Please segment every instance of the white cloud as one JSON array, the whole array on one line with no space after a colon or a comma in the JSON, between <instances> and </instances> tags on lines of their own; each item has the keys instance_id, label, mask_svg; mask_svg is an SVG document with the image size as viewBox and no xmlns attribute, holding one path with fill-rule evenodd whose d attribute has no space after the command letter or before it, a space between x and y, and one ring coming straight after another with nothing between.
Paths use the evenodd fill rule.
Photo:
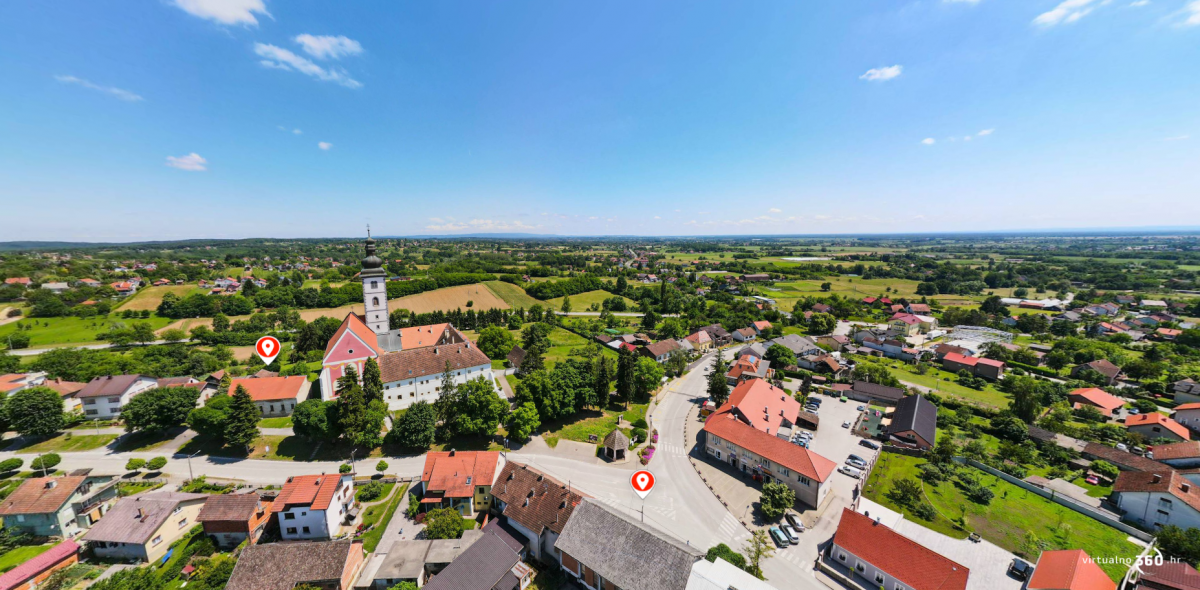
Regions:
<instances>
[{"instance_id":1,"label":"white cloud","mask_svg":"<svg viewBox=\"0 0 1200 590\"><path fill-rule=\"evenodd\" d=\"M1194 0L1186 5L1183 11L1188 17L1181 23L1184 26L1200 26L1200 0Z\"/></svg>"},{"instance_id":2,"label":"white cloud","mask_svg":"<svg viewBox=\"0 0 1200 590\"><path fill-rule=\"evenodd\" d=\"M167 166L176 168L187 171L207 171L207 160L198 154L193 152L184 156L174 157L176 156L167 156L166 161Z\"/></svg>"},{"instance_id":3,"label":"white cloud","mask_svg":"<svg viewBox=\"0 0 1200 590\"><path fill-rule=\"evenodd\" d=\"M526 224L520 221L505 221L486 219L474 219L468 222L458 222L452 221L442 224L427 225L426 229L438 231L453 231L470 230L475 232L498 231L531 230L541 227Z\"/></svg>"},{"instance_id":4,"label":"white cloud","mask_svg":"<svg viewBox=\"0 0 1200 590\"><path fill-rule=\"evenodd\" d=\"M936 140L932 138L926 138L920 142L923 144L926 145L932 145L936 143Z\"/></svg>"},{"instance_id":5,"label":"white cloud","mask_svg":"<svg viewBox=\"0 0 1200 590\"><path fill-rule=\"evenodd\" d=\"M270 17L263 0L173 0L174 5L188 13L195 16L227 25L241 24L248 25L258 25L254 12Z\"/></svg>"},{"instance_id":6,"label":"white cloud","mask_svg":"<svg viewBox=\"0 0 1200 590\"><path fill-rule=\"evenodd\" d=\"M893 79L901 75L903 68L900 64L887 67L879 68L872 68L858 78L869 81L885 81Z\"/></svg>"},{"instance_id":7,"label":"white cloud","mask_svg":"<svg viewBox=\"0 0 1200 590\"><path fill-rule=\"evenodd\" d=\"M993 134L995 130L996 129L992 128L990 129L986 129L979 131L977 135L980 136L987 136Z\"/></svg>"},{"instance_id":8,"label":"white cloud","mask_svg":"<svg viewBox=\"0 0 1200 590\"><path fill-rule=\"evenodd\" d=\"M1062 23L1071 23L1078 20L1092 11L1091 4L1096 0L1065 0L1051 10L1041 14L1033 20L1033 24L1044 26L1053 26Z\"/></svg>"},{"instance_id":9,"label":"white cloud","mask_svg":"<svg viewBox=\"0 0 1200 590\"><path fill-rule=\"evenodd\" d=\"M318 59L339 59L344 56L361 54L363 50L360 43L344 36L316 36L308 34L302 34L295 37L294 41L300 44L306 53Z\"/></svg>"},{"instance_id":10,"label":"white cloud","mask_svg":"<svg viewBox=\"0 0 1200 590\"><path fill-rule=\"evenodd\" d=\"M144 100L143 97L132 92L118 88L99 85L78 77L58 75L54 77L59 82L78 85L85 88L101 92L118 98L122 100L133 102Z\"/></svg>"},{"instance_id":11,"label":"white cloud","mask_svg":"<svg viewBox=\"0 0 1200 590\"><path fill-rule=\"evenodd\" d=\"M1189 135L1180 135L1176 136L1164 138L1164 141L1180 141L1189 139Z\"/></svg>"},{"instance_id":12,"label":"white cloud","mask_svg":"<svg viewBox=\"0 0 1200 590\"><path fill-rule=\"evenodd\" d=\"M360 88L363 84L351 78L345 71L338 69L326 69L288 50L274 45L259 43L255 43L254 50L257 55L264 58L260 63L266 67L299 72L323 81L334 82L349 88Z\"/></svg>"},{"instance_id":13,"label":"white cloud","mask_svg":"<svg viewBox=\"0 0 1200 590\"><path fill-rule=\"evenodd\" d=\"M769 213L777 214L778 213L782 213L782 210L777 208L769 208Z\"/></svg>"},{"instance_id":14,"label":"white cloud","mask_svg":"<svg viewBox=\"0 0 1200 590\"><path fill-rule=\"evenodd\" d=\"M318 142L317 146L318 144L319 149L328 151L332 146L332 144L328 142Z\"/></svg>"}]
</instances>

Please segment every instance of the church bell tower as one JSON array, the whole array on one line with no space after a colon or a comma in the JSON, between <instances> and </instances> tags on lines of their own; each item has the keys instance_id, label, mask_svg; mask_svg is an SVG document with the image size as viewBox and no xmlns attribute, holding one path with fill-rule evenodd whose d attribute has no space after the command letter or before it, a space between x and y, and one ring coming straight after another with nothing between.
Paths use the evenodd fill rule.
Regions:
<instances>
[{"instance_id":1,"label":"church bell tower","mask_svg":"<svg viewBox=\"0 0 1200 590\"><path fill-rule=\"evenodd\" d=\"M362 262L362 269L360 276L362 280L365 309L364 318L365 322L370 329L378 335L383 335L389 333L389 324L386 285L386 274L382 267L384 262L376 255L375 240L370 237L370 231L368 227L368 237L365 243L366 256Z\"/></svg>"}]
</instances>

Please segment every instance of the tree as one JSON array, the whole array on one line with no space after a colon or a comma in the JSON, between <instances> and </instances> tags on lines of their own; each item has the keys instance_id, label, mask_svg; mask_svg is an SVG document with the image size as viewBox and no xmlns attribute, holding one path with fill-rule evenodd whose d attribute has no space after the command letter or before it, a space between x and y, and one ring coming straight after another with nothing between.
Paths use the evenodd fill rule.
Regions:
<instances>
[{"instance_id":1,"label":"tree","mask_svg":"<svg viewBox=\"0 0 1200 590\"><path fill-rule=\"evenodd\" d=\"M159 456L161 457L155 457L149 460L146 464L146 468L152 471L159 471L165 467L167 463L167 458Z\"/></svg>"},{"instance_id":2,"label":"tree","mask_svg":"<svg viewBox=\"0 0 1200 590\"><path fill-rule=\"evenodd\" d=\"M374 358L368 358L365 362L363 372L362 387L367 401L383 401L383 383L380 368L378 364Z\"/></svg>"},{"instance_id":3,"label":"tree","mask_svg":"<svg viewBox=\"0 0 1200 590\"><path fill-rule=\"evenodd\" d=\"M490 436L494 434L501 420L507 412L508 404L498 395L492 382L482 377L468 381L459 387L459 393L463 402L458 409L457 434L481 436Z\"/></svg>"},{"instance_id":4,"label":"tree","mask_svg":"<svg viewBox=\"0 0 1200 590\"><path fill-rule=\"evenodd\" d=\"M760 509L764 517L768 520L775 520L779 518L790 508L795 504L795 492L784 483L764 482L760 499Z\"/></svg>"},{"instance_id":5,"label":"tree","mask_svg":"<svg viewBox=\"0 0 1200 590\"><path fill-rule=\"evenodd\" d=\"M771 362L771 366L777 369L781 369L788 366L794 366L796 362L795 354L788 348L779 344L773 344L766 352L765 359Z\"/></svg>"},{"instance_id":6,"label":"tree","mask_svg":"<svg viewBox=\"0 0 1200 590\"><path fill-rule=\"evenodd\" d=\"M627 348L623 347L619 350L618 361L616 391L618 400L627 407L635 392L636 384L635 372L637 364L637 358L633 352Z\"/></svg>"},{"instance_id":7,"label":"tree","mask_svg":"<svg viewBox=\"0 0 1200 590\"><path fill-rule=\"evenodd\" d=\"M537 409L532 402L525 402L512 412L507 419L506 426L510 438L514 440L523 442L529 440L531 434L541 425Z\"/></svg>"},{"instance_id":8,"label":"tree","mask_svg":"<svg viewBox=\"0 0 1200 590\"><path fill-rule=\"evenodd\" d=\"M639 357L634 368L634 380L635 398L639 404L649 402L650 394L658 388L665 373L664 367L650 357Z\"/></svg>"},{"instance_id":9,"label":"tree","mask_svg":"<svg viewBox=\"0 0 1200 590\"><path fill-rule=\"evenodd\" d=\"M131 458L126 462L125 469L128 471L138 471L145 467L147 463L146 459L136 458Z\"/></svg>"},{"instance_id":10,"label":"tree","mask_svg":"<svg viewBox=\"0 0 1200 590\"><path fill-rule=\"evenodd\" d=\"M407 409L401 416L394 420L393 428L388 434L389 442L404 448L425 450L429 448L435 440L436 426L436 412L428 402L418 401Z\"/></svg>"},{"instance_id":11,"label":"tree","mask_svg":"<svg viewBox=\"0 0 1200 590\"><path fill-rule=\"evenodd\" d=\"M427 511L424 521L425 527L425 539L455 539L460 537L463 531L463 519L459 512L451 508L445 508Z\"/></svg>"},{"instance_id":12,"label":"tree","mask_svg":"<svg viewBox=\"0 0 1200 590\"><path fill-rule=\"evenodd\" d=\"M719 351L712 372L709 376L708 383L707 392L711 400L719 407L728 401L730 391L726 376L728 371L728 367L723 358L722 354Z\"/></svg>"},{"instance_id":13,"label":"tree","mask_svg":"<svg viewBox=\"0 0 1200 590\"><path fill-rule=\"evenodd\" d=\"M746 571L761 579L763 576L761 568L762 561L774 555L775 548L773 543L764 530L759 529L752 532L751 537L746 540L746 544L743 549L743 553L746 555L747 563Z\"/></svg>"},{"instance_id":14,"label":"tree","mask_svg":"<svg viewBox=\"0 0 1200 590\"><path fill-rule=\"evenodd\" d=\"M133 397L121 410L121 418L125 423L125 432L135 432L150 431L161 432L181 425L188 420L190 414L194 409L200 393L198 389L190 387L167 387L148 390Z\"/></svg>"},{"instance_id":15,"label":"tree","mask_svg":"<svg viewBox=\"0 0 1200 590\"><path fill-rule=\"evenodd\" d=\"M293 429L294 433L311 441L331 441L337 438L336 421L336 401L330 401L326 402L319 399L309 399L295 406L292 415Z\"/></svg>"},{"instance_id":16,"label":"tree","mask_svg":"<svg viewBox=\"0 0 1200 590\"><path fill-rule=\"evenodd\" d=\"M258 422L261 416L259 409L243 386L238 385L233 394L226 420L223 437L226 446L243 451L249 450L250 446L259 435Z\"/></svg>"},{"instance_id":17,"label":"tree","mask_svg":"<svg viewBox=\"0 0 1200 590\"><path fill-rule=\"evenodd\" d=\"M385 460L381 460L376 464L375 470L379 473L384 473L388 468L388 464Z\"/></svg>"},{"instance_id":18,"label":"tree","mask_svg":"<svg viewBox=\"0 0 1200 590\"><path fill-rule=\"evenodd\" d=\"M478 346L481 351L491 359L497 360L506 358L509 353L515 345L515 339L510 331L501 326L494 325L487 327L480 331L478 341Z\"/></svg>"},{"instance_id":19,"label":"tree","mask_svg":"<svg viewBox=\"0 0 1200 590\"><path fill-rule=\"evenodd\" d=\"M712 563L719 558L741 569L746 570L746 558L742 554L738 553L723 543L711 548L706 552L705 559Z\"/></svg>"},{"instance_id":20,"label":"tree","mask_svg":"<svg viewBox=\"0 0 1200 590\"><path fill-rule=\"evenodd\" d=\"M19 391L8 397L4 404L4 409L9 419L11 429L26 437L39 438L51 436L63 428L65 424L62 398L57 392L49 388L39 386Z\"/></svg>"}]
</instances>

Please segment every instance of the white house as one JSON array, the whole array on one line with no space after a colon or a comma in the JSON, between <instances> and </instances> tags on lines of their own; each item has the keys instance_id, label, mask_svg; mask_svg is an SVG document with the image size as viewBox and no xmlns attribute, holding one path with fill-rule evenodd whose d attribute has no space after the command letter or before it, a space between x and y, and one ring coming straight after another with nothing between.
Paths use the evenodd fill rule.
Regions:
<instances>
[{"instance_id":1,"label":"white house","mask_svg":"<svg viewBox=\"0 0 1200 590\"><path fill-rule=\"evenodd\" d=\"M1183 529L1200 528L1200 491L1196 485L1174 470L1165 470L1161 473L1130 471L1122 471L1113 486L1113 491L1124 520L1154 529L1167 525L1175 525Z\"/></svg>"},{"instance_id":2,"label":"white house","mask_svg":"<svg viewBox=\"0 0 1200 590\"><path fill-rule=\"evenodd\" d=\"M281 536L285 541L327 539L337 536L349 510L354 501L353 474L323 474L290 477L272 506L272 512L276 515Z\"/></svg>"},{"instance_id":3,"label":"white house","mask_svg":"<svg viewBox=\"0 0 1200 590\"><path fill-rule=\"evenodd\" d=\"M74 396L79 400L87 419L110 419L119 415L122 409L135 395L157 387L157 378L140 375L109 375L95 378Z\"/></svg>"}]
</instances>

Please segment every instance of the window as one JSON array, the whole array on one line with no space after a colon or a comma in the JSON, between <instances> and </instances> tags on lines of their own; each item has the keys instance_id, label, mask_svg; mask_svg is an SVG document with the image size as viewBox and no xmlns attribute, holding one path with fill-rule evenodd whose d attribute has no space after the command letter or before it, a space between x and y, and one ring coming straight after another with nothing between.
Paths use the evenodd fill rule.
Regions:
<instances>
[{"instance_id":1,"label":"window","mask_svg":"<svg viewBox=\"0 0 1200 590\"><path fill-rule=\"evenodd\" d=\"M294 520L297 516L293 513L289 512L284 515L285 520Z\"/></svg>"},{"instance_id":2,"label":"window","mask_svg":"<svg viewBox=\"0 0 1200 590\"><path fill-rule=\"evenodd\" d=\"M161 543L162 539L161 535L159 535L154 538L151 543L155 546Z\"/></svg>"},{"instance_id":3,"label":"window","mask_svg":"<svg viewBox=\"0 0 1200 590\"><path fill-rule=\"evenodd\" d=\"M297 529L294 527L288 527L287 530L287 534L293 535L297 533Z\"/></svg>"}]
</instances>

